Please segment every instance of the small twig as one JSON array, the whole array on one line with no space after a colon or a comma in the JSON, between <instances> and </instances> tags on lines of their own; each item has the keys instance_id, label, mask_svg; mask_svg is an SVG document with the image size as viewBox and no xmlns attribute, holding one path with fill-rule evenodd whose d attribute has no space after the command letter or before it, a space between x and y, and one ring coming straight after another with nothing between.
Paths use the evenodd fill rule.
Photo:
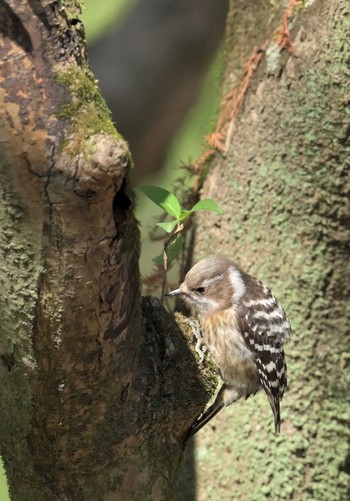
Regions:
<instances>
[{"instance_id":1,"label":"small twig","mask_svg":"<svg viewBox=\"0 0 350 501\"><path fill-rule=\"evenodd\" d=\"M162 305L164 302L164 298L167 280L168 264L168 260L167 249L169 245L173 240L175 236L183 230L184 226L183 224L178 224L176 228L171 232L168 238L164 241L163 250L163 272L162 279L161 300Z\"/></svg>"},{"instance_id":2,"label":"small twig","mask_svg":"<svg viewBox=\"0 0 350 501\"><path fill-rule=\"evenodd\" d=\"M205 138L209 147L193 166L193 173L199 177L203 168L203 164L212 156L217 152L224 154L227 152L227 146L228 142L227 135L231 130L231 124L235 119L242 104L253 75L255 72L265 51L265 47L259 48L255 47L252 53L244 65L244 71L242 79L237 82L233 88L223 99L221 103L221 108L216 127L213 133Z\"/></svg>"},{"instance_id":3,"label":"small twig","mask_svg":"<svg viewBox=\"0 0 350 501\"><path fill-rule=\"evenodd\" d=\"M161 302L163 305L164 299L165 291L167 279L168 261L166 250L167 246L167 245L166 241L164 244L163 253L163 272L162 281L161 298Z\"/></svg>"}]
</instances>

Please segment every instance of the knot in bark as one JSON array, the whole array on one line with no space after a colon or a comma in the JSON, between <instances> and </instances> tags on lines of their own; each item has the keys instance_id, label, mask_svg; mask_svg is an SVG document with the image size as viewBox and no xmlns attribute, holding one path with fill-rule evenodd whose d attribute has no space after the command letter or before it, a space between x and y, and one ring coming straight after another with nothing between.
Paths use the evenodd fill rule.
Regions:
<instances>
[{"instance_id":1,"label":"knot in bark","mask_svg":"<svg viewBox=\"0 0 350 501\"><path fill-rule=\"evenodd\" d=\"M119 191L126 174L126 170L131 164L131 159L127 144L123 139L101 133L91 136L86 140L84 150L80 152L76 166L76 171L74 177L74 192L79 196L90 198L111 191L112 194Z\"/></svg>"}]
</instances>

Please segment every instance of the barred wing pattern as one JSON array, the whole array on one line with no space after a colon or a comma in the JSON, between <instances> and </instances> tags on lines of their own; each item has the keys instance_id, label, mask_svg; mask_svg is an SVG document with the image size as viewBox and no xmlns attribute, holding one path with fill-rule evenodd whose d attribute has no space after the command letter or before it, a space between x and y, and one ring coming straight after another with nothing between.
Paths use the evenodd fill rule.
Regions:
<instances>
[{"instance_id":1,"label":"barred wing pattern","mask_svg":"<svg viewBox=\"0 0 350 501\"><path fill-rule=\"evenodd\" d=\"M250 283L246 293L242 297L238 306L237 315L239 326L246 344L254 354L260 383L266 393L274 415L276 434L280 429L280 402L286 389L287 379L287 370L283 346L284 341L291 335L291 327L285 312L269 289L260 281L248 275L247 279Z\"/></svg>"}]
</instances>

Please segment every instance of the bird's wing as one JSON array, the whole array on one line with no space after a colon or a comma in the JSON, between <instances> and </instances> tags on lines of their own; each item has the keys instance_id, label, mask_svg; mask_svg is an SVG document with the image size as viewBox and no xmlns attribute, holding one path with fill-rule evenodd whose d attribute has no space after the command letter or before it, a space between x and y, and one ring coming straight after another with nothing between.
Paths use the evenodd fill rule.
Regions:
<instances>
[{"instance_id":1,"label":"bird's wing","mask_svg":"<svg viewBox=\"0 0 350 501\"><path fill-rule=\"evenodd\" d=\"M243 297L238 306L237 317L240 330L247 346L255 354L256 365L261 386L265 390L275 417L276 432L279 428L280 419L279 412L279 403L283 396L287 382L286 362L283 347L284 340L290 335L291 331L289 322L283 309L267 287L257 281L257 286L254 292L254 296Z\"/></svg>"}]
</instances>

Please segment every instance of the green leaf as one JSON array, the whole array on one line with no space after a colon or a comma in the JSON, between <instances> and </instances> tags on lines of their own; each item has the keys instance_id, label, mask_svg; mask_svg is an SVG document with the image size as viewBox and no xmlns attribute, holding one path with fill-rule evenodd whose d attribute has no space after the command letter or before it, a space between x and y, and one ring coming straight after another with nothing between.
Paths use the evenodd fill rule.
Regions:
<instances>
[{"instance_id":1,"label":"green leaf","mask_svg":"<svg viewBox=\"0 0 350 501\"><path fill-rule=\"evenodd\" d=\"M138 188L141 192L145 194L149 199L164 210L169 214L179 220L181 213L181 207L179 202L175 195L165 189L155 186L144 186Z\"/></svg>"},{"instance_id":2,"label":"green leaf","mask_svg":"<svg viewBox=\"0 0 350 501\"><path fill-rule=\"evenodd\" d=\"M175 260L181 251L183 238L181 234L179 234L174 242L173 242L167 247L167 251L168 262L169 264Z\"/></svg>"},{"instance_id":3,"label":"green leaf","mask_svg":"<svg viewBox=\"0 0 350 501\"><path fill-rule=\"evenodd\" d=\"M190 210L181 210L180 218L178 218L182 221L186 220L189 216L190 216L191 212Z\"/></svg>"},{"instance_id":4,"label":"green leaf","mask_svg":"<svg viewBox=\"0 0 350 501\"><path fill-rule=\"evenodd\" d=\"M157 265L161 265L163 262L163 255L159 255L152 259L152 261L156 263Z\"/></svg>"},{"instance_id":5,"label":"green leaf","mask_svg":"<svg viewBox=\"0 0 350 501\"><path fill-rule=\"evenodd\" d=\"M220 206L212 199L204 199L202 200L201 200L192 207L191 212L200 211L211 211L220 214L224 214L224 212Z\"/></svg>"},{"instance_id":6,"label":"green leaf","mask_svg":"<svg viewBox=\"0 0 350 501\"><path fill-rule=\"evenodd\" d=\"M178 221L177 220L173 220L175 221L165 222L156 223L156 225L165 230L166 232L171 233L175 227L178 223Z\"/></svg>"},{"instance_id":7,"label":"green leaf","mask_svg":"<svg viewBox=\"0 0 350 501\"><path fill-rule=\"evenodd\" d=\"M177 257L178 256L180 251L181 251L183 238L181 234L180 234L168 245L167 250L168 264L172 263ZM156 264L161 265L163 262L163 254L162 254L152 259Z\"/></svg>"}]
</instances>

